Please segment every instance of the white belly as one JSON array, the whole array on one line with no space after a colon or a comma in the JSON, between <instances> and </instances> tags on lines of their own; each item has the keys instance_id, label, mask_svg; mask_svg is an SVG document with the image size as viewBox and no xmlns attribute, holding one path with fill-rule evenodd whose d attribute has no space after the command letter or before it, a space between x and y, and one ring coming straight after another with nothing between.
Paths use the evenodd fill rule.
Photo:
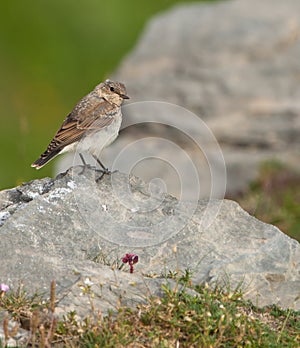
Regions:
<instances>
[{"instance_id":1,"label":"white belly","mask_svg":"<svg viewBox=\"0 0 300 348\"><path fill-rule=\"evenodd\" d=\"M108 146L117 138L121 124L122 120L122 116L120 111L120 114L116 116L111 124L105 127L98 131L93 131L86 136L81 139L78 143L72 144L66 147L62 152L71 151L76 151L80 153L83 152L87 152L97 157L100 157L100 154L103 149Z\"/></svg>"}]
</instances>

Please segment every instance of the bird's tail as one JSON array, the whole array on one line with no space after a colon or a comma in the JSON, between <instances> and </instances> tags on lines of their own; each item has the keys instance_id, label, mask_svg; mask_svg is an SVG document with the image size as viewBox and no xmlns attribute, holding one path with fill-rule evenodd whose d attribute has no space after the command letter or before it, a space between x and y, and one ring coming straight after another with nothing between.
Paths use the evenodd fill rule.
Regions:
<instances>
[{"instance_id":1,"label":"bird's tail","mask_svg":"<svg viewBox=\"0 0 300 348\"><path fill-rule=\"evenodd\" d=\"M36 167L34 168L39 169L41 168L56 156L61 152L61 151L60 147L59 149L53 150L50 152L47 150L41 155L39 159L38 159L30 165L32 166L30 167Z\"/></svg>"}]
</instances>

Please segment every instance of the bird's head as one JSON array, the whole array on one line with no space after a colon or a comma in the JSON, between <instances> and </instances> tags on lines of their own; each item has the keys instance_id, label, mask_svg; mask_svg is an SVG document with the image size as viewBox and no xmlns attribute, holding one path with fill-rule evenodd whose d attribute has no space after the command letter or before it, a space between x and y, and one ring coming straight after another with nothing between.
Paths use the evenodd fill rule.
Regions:
<instances>
[{"instance_id":1,"label":"bird's head","mask_svg":"<svg viewBox=\"0 0 300 348\"><path fill-rule=\"evenodd\" d=\"M96 87L98 95L108 101L109 103L114 104L120 106L122 103L124 99L129 99L129 98L126 94L126 89L124 84L123 83L107 80Z\"/></svg>"}]
</instances>

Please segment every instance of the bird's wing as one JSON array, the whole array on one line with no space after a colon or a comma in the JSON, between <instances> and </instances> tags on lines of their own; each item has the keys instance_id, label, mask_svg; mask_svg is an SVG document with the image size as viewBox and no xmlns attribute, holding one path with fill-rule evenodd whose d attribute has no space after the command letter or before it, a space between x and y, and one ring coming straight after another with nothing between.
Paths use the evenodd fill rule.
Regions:
<instances>
[{"instance_id":1,"label":"bird's wing","mask_svg":"<svg viewBox=\"0 0 300 348\"><path fill-rule=\"evenodd\" d=\"M82 110L76 106L72 112L68 115L61 127L57 132L48 147L46 152L50 152L58 148L62 148L75 142L80 140L84 136L88 130L100 130L104 128L110 124L113 120L115 113L115 106L110 104L104 100L96 105L86 105Z\"/></svg>"},{"instance_id":2,"label":"bird's wing","mask_svg":"<svg viewBox=\"0 0 300 348\"><path fill-rule=\"evenodd\" d=\"M117 106L109 103L104 99L97 96L92 92L81 100L74 108L64 121L61 127L57 132L44 153L32 165L33 167L40 168L62 151L65 147L82 139L87 133L103 129L104 128L111 124L117 112L119 111Z\"/></svg>"}]
</instances>

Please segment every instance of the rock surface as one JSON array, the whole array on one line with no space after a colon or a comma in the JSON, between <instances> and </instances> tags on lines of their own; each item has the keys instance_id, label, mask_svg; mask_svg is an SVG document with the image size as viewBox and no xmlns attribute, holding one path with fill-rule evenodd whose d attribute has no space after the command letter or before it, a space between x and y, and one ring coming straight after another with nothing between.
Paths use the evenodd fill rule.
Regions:
<instances>
[{"instance_id":1,"label":"rock surface","mask_svg":"<svg viewBox=\"0 0 300 348\"><path fill-rule=\"evenodd\" d=\"M257 175L260 163L265 160L276 159L300 171L299 157L300 141L300 57L300 2L296 0L234 0L208 3L195 3L179 5L168 11L153 18L148 24L135 48L123 62L114 77L125 82L132 102L151 101L162 101L179 105L194 113L205 121L216 137L224 155L227 171L227 194L231 195L244 190ZM202 189L200 193L200 197L209 197L212 184L212 179L209 164L216 173L213 184L223 180L224 174L218 174L218 169L223 167L223 157L219 156L216 144L209 142L202 149L207 158L202 153L200 147L184 139L170 127L158 127L158 122L173 125L174 117L182 122L178 133L184 133L191 137L202 129L201 123L195 124L179 109L177 113L166 107L155 110L154 103L150 104L144 103L143 108L132 105L124 108L124 128L129 124L136 124L145 120L145 109L152 110L154 124L125 131L123 138L105 153L104 161L108 163L125 149L123 148L137 140L137 134L145 138L152 135L158 138L170 139L189 154L198 171ZM168 192L180 197L180 186L174 172L166 167L165 163L156 161L149 172L149 163L134 169L133 173L147 181L154 177L162 178L168 187ZM151 143L156 157L168 160L177 156L176 149L171 149L158 141ZM222 197L223 191L221 184L221 189L216 190L215 197ZM178 165L180 169L185 166L187 159L183 158ZM134 167L136 156L132 161L132 168ZM145 155L148 148L145 142ZM138 145L141 152L142 142ZM130 154L126 154L130 161Z\"/></svg>"},{"instance_id":2,"label":"rock surface","mask_svg":"<svg viewBox=\"0 0 300 348\"><path fill-rule=\"evenodd\" d=\"M15 289L21 281L29 291L39 290L49 292L50 281L56 279L59 299L57 314L75 309L80 316L86 315L90 309L88 296L82 296L85 286L89 285L95 294L94 305L105 313L121 304L132 306L144 300L149 295L161 295L161 284L168 282L172 285L172 280L163 277L169 272L191 270L193 282L213 284L219 282L234 287L241 282L246 296L260 306L276 303L284 307L300 308L299 294L300 284L300 244L281 232L277 228L259 221L244 211L234 201L204 200L194 203L179 202L171 196L159 192L154 185L150 186L134 176L129 181L126 175L117 172L105 177L96 183L97 172L88 168L80 175L81 168L75 167L54 180L47 178L30 182L16 188L0 192L0 212L2 219L0 230L1 261L0 280ZM120 270L121 258L127 253L135 253L140 257L133 274L129 273L128 264Z\"/></svg>"}]
</instances>

